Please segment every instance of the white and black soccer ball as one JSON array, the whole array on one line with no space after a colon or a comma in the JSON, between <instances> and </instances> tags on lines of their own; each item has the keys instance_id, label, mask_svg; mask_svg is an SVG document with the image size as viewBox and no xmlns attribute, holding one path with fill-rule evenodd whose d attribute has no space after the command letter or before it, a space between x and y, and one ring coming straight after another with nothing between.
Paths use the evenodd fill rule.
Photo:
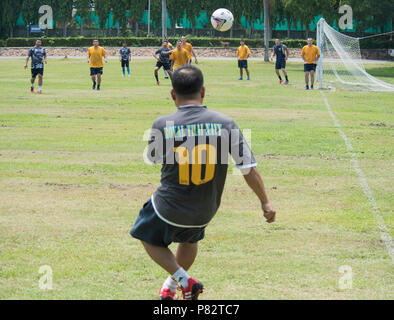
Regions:
<instances>
[{"instance_id":1,"label":"white and black soccer ball","mask_svg":"<svg viewBox=\"0 0 394 320\"><path fill-rule=\"evenodd\" d=\"M223 8L219 8L221 9L218 9L212 14L211 19L211 23L214 29L215 29L222 32L229 30L232 26L234 21L234 18L232 12L227 9Z\"/></svg>"}]
</instances>

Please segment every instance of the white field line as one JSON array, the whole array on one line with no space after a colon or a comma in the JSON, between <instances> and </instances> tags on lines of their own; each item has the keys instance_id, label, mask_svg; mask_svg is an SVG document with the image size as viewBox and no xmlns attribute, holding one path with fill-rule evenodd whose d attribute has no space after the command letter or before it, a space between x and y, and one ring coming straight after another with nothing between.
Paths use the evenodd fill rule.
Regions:
<instances>
[{"instance_id":1,"label":"white field line","mask_svg":"<svg viewBox=\"0 0 394 320\"><path fill-rule=\"evenodd\" d=\"M365 175L360 167L358 158L354 151L353 147L351 143L343 131L342 132L341 126L337 118L333 112L324 93L325 92L320 91L323 97L326 106L330 115L334 122L334 124L344 141L347 148L351 155L351 161L355 170L358 175L360 185L363 191L371 206L371 211L374 216L380 231L381 239L385 244L388 252L394 264L394 247L393 240L385 224L381 213L373 193L369 186Z\"/></svg>"}]
</instances>

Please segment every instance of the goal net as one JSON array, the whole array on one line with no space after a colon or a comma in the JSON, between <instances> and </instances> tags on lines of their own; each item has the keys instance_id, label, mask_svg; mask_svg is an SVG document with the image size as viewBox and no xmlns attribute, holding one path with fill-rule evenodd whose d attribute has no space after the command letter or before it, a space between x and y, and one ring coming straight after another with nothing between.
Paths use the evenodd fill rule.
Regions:
<instances>
[{"instance_id":1,"label":"goal net","mask_svg":"<svg viewBox=\"0 0 394 320\"><path fill-rule=\"evenodd\" d=\"M317 34L317 44L321 53L321 57L318 62L317 75L320 89L338 89L359 90L382 91L394 91L394 85L390 84L378 79L367 73L363 65L360 48L359 39L342 34L334 29L322 18L318 23Z\"/></svg>"}]
</instances>

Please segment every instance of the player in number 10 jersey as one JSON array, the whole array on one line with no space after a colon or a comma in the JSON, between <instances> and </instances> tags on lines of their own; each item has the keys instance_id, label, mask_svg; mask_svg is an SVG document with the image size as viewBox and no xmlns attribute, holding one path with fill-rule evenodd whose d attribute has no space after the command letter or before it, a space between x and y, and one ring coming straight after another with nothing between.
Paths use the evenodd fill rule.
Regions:
<instances>
[{"instance_id":1,"label":"player in number 10 jersey","mask_svg":"<svg viewBox=\"0 0 394 320\"><path fill-rule=\"evenodd\" d=\"M143 207L131 231L132 236L141 240L150 257L170 274L159 291L160 299L176 299L176 287L180 284L184 299L197 299L203 288L202 282L190 277L186 272L193 263L197 253L197 243L204 238L205 228L214 216L219 207L228 169L228 157L230 153L237 167L241 170L248 184L260 199L264 214L268 222L275 221L275 212L268 199L263 182L256 168L257 164L249 147L235 122L228 116L209 110L203 103L205 92L202 73L197 67L186 65L177 69L173 74L171 95L177 107L177 111L170 115L158 118L154 123L151 131L146 156L150 162L162 164L161 185ZM179 243L176 256L167 248L173 242Z\"/></svg>"}]
</instances>

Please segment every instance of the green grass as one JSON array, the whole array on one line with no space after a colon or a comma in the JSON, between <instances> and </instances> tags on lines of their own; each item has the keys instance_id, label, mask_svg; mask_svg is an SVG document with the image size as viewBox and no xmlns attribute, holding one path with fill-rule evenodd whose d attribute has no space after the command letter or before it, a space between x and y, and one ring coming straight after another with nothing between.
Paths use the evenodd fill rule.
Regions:
<instances>
[{"instance_id":1,"label":"green grass","mask_svg":"<svg viewBox=\"0 0 394 320\"><path fill-rule=\"evenodd\" d=\"M146 142L141 138L156 117L176 111L169 94L170 83L161 78L162 86L155 87L153 75L154 60L134 60L132 79L122 79L118 62L113 60L105 66L102 92L93 92L90 88L88 65L82 60L50 60L45 71L44 95L29 94L29 70L23 71L23 60L14 60L0 60L0 299L156 299L159 287L167 275L149 259L138 241L130 237L128 233L142 205L160 184L160 167L146 165L141 158ZM203 299L394 299L394 269L368 202L363 193L344 142L335 128L318 91L304 92L302 65L289 63L290 86L279 86L271 64L251 60L252 81L239 82L235 61L200 61L205 75L207 90L206 104L212 109L233 117L242 129L252 129L252 146L272 201L278 212L277 223L269 225L263 221L258 202L241 177L230 172L219 212L207 229L196 262L189 273L206 284ZM388 230L394 237L393 200L393 93L381 93L338 91L325 94L360 160L360 165L374 194ZM41 291L38 286L41 265L50 265L53 270L53 291ZM342 275L337 270L344 265L352 266L354 288L340 291L337 283ZM367 66L373 74L393 83L393 63Z\"/></svg>"}]
</instances>

